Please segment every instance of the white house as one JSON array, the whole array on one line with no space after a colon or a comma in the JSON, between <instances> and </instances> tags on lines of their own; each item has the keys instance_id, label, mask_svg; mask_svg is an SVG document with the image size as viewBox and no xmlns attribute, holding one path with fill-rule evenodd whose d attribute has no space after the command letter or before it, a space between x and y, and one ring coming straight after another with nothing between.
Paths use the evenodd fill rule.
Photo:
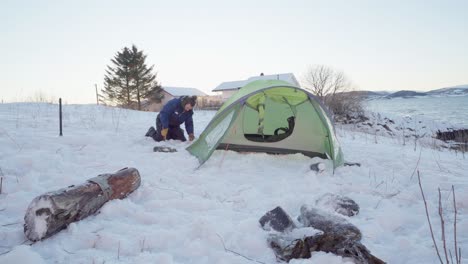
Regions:
<instances>
[{"instance_id":1,"label":"white house","mask_svg":"<svg viewBox=\"0 0 468 264\"><path fill-rule=\"evenodd\" d=\"M232 81L224 82L219 85L212 91L215 92L221 92L221 95L224 102L226 100L235 93L242 87L248 83L257 80L282 80L288 82L293 85L299 87L300 85L293 73L286 73L265 75L263 73L258 76L254 76L249 78L245 80Z\"/></svg>"}]
</instances>

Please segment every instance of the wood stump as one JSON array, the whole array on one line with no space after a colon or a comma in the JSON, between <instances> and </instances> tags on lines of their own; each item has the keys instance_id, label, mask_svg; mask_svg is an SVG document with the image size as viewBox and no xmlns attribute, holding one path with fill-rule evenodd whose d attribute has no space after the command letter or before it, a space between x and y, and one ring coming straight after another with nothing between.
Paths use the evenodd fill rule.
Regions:
<instances>
[{"instance_id":1,"label":"wood stump","mask_svg":"<svg viewBox=\"0 0 468 264\"><path fill-rule=\"evenodd\" d=\"M81 220L97 212L107 201L115 199L122 199L126 197L140 186L141 180L138 170L134 168L124 168L112 174L102 174L90 179L85 183L78 186L73 186L44 194L37 197L31 202L26 212L25 217L24 231L27 238L34 242L49 237L54 234L65 228L71 223Z\"/></svg>"}]
</instances>

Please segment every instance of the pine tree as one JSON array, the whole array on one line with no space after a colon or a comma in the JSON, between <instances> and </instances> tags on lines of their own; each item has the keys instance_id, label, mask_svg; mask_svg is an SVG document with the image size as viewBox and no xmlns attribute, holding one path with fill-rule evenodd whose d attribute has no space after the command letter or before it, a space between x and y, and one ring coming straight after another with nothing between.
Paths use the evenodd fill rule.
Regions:
<instances>
[{"instance_id":1,"label":"pine tree","mask_svg":"<svg viewBox=\"0 0 468 264\"><path fill-rule=\"evenodd\" d=\"M133 66L132 73L134 89L132 91L137 101L138 110L141 110L141 102L142 98L147 98L152 90L153 83L155 83L156 75L152 73L154 65L147 67L145 62L147 56L143 54L143 51L139 51L135 45L133 45L131 50L133 62L134 68Z\"/></svg>"},{"instance_id":2,"label":"pine tree","mask_svg":"<svg viewBox=\"0 0 468 264\"><path fill-rule=\"evenodd\" d=\"M104 80L104 88L102 91L105 95L107 101L129 108L135 106L135 101L138 110L141 110L142 99L147 98L159 102L162 98L162 89L156 80L156 74L153 74L154 65L148 67L146 64L146 60L147 56L134 45L130 49L126 47L116 54L114 58L110 61L113 63L113 67L107 66L106 74Z\"/></svg>"},{"instance_id":3,"label":"pine tree","mask_svg":"<svg viewBox=\"0 0 468 264\"><path fill-rule=\"evenodd\" d=\"M102 91L109 102L122 106L130 107L132 103L132 99L131 95L132 85L131 86L132 78L132 67L133 69L131 51L126 47L117 53L111 61L113 63L113 67L108 65L104 79L104 88Z\"/></svg>"}]
</instances>

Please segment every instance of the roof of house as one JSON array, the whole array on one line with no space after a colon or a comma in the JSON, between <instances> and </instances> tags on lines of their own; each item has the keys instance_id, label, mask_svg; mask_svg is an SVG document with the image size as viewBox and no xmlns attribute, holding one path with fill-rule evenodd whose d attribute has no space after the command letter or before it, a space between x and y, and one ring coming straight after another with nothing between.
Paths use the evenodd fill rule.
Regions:
<instances>
[{"instance_id":1,"label":"roof of house","mask_svg":"<svg viewBox=\"0 0 468 264\"><path fill-rule=\"evenodd\" d=\"M296 86L300 86L298 82L293 73L284 73L280 74L276 74L266 75L254 76L249 78L245 80L234 81L224 82L217 86L213 91L214 92L220 91L229 90L239 89L248 83L249 83L256 80L282 80L291 83L291 84Z\"/></svg>"},{"instance_id":2,"label":"roof of house","mask_svg":"<svg viewBox=\"0 0 468 264\"><path fill-rule=\"evenodd\" d=\"M173 96L207 96L207 94L195 88L174 87L172 87L162 86L163 90L172 95Z\"/></svg>"}]
</instances>

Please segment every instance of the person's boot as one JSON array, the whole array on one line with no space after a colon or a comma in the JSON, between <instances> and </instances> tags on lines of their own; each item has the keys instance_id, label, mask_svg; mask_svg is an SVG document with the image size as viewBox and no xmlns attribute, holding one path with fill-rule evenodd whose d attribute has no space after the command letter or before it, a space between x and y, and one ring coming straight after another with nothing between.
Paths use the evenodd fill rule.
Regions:
<instances>
[{"instance_id":1,"label":"person's boot","mask_svg":"<svg viewBox=\"0 0 468 264\"><path fill-rule=\"evenodd\" d=\"M147 137L153 137L155 135L156 131L154 127L152 125L148 130L145 135Z\"/></svg>"}]
</instances>

